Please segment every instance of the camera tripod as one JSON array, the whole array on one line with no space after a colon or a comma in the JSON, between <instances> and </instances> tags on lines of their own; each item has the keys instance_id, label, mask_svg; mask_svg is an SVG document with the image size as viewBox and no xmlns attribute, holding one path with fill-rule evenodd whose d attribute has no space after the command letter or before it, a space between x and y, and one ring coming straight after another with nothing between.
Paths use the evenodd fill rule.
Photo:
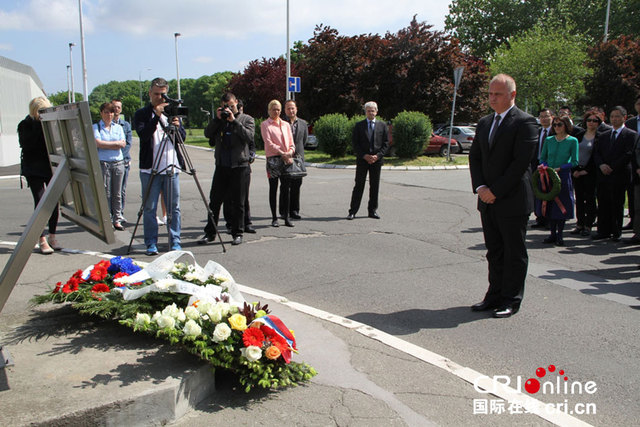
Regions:
<instances>
[{"instance_id":1,"label":"camera tripod","mask_svg":"<svg viewBox=\"0 0 640 427\"><path fill-rule=\"evenodd\" d=\"M214 215L208 204L204 193L197 177L195 169L184 144L184 141L178 127L171 123L175 117L170 117L168 120L168 125L164 125L160 119L159 123L161 124L164 134L162 141L156 155L153 160L153 164L149 181L144 191L142 203L138 212L137 219L126 254L130 254L133 241L147 202L153 182L159 174L166 173L167 177L171 180L175 173L175 169L181 170L185 173L192 176L207 211L208 217L211 221L222 247L223 253L226 253L226 249L214 220ZM171 163L167 162L167 165L162 170L158 170L162 162L162 156L166 154L165 149L169 143L173 144L175 152ZM165 203L170 205L172 198L172 185L165 185L165 188L161 190L165 197ZM166 225L170 229L173 218L173 209L167 208L167 220ZM176 162L178 153L182 156L184 163L184 167L176 166Z\"/></svg>"}]
</instances>

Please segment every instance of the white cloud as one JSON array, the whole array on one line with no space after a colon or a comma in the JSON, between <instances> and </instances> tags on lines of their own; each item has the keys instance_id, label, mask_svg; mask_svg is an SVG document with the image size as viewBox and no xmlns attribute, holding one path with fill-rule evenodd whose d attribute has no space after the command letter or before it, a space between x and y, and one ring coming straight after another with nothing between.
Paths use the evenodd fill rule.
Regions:
<instances>
[{"instance_id":1,"label":"white cloud","mask_svg":"<svg viewBox=\"0 0 640 427\"><path fill-rule=\"evenodd\" d=\"M0 50L5 51L9 51L13 50L13 46L10 44L4 43L0 43Z\"/></svg>"},{"instance_id":2,"label":"white cloud","mask_svg":"<svg viewBox=\"0 0 640 427\"><path fill-rule=\"evenodd\" d=\"M83 0L83 20L86 32L99 31L107 32L112 31L139 36L152 37L174 32L182 32L185 37L222 37L230 39L244 39L256 34L271 35L284 35L286 31L286 2L282 0L246 0L242 2L230 2L226 0L153 0ZM337 29L340 34L349 35L368 33L384 34L387 30L394 32L408 25L414 14L418 14L418 20L434 24L437 29L443 29L443 17L448 11L448 1L434 0L396 0L391 3L366 0L343 0L303 1L290 1L290 29L292 34L303 34L310 37L316 25L323 24ZM74 0L25 0L13 10L0 6L0 30L31 30L48 31L63 30L78 31L78 2Z\"/></svg>"},{"instance_id":3,"label":"white cloud","mask_svg":"<svg viewBox=\"0 0 640 427\"><path fill-rule=\"evenodd\" d=\"M77 30L79 21L78 2L74 0L31 0L18 3L20 7L10 11L4 10L0 10L0 30L44 31ZM86 30L90 30L93 26L90 19L85 12L83 7L83 24Z\"/></svg>"}]
</instances>

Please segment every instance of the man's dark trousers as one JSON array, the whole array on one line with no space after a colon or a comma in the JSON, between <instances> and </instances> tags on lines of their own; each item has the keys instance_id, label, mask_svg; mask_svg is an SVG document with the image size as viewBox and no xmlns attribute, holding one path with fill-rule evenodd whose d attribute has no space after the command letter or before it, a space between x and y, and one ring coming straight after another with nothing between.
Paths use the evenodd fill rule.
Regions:
<instances>
[{"instance_id":1,"label":"man's dark trousers","mask_svg":"<svg viewBox=\"0 0 640 427\"><path fill-rule=\"evenodd\" d=\"M378 198L379 186L382 163L382 159L379 159L376 163L370 164L364 159L358 158L356 166L355 185L352 193L351 202L349 213L355 215L359 209L366 181L367 173L369 174L369 180L370 182L369 191L368 213L376 211L378 207Z\"/></svg>"},{"instance_id":2,"label":"man's dark trousers","mask_svg":"<svg viewBox=\"0 0 640 427\"><path fill-rule=\"evenodd\" d=\"M214 175L210 192L210 202L209 206L213 214L216 226L217 226L221 207L224 201L229 197L231 202L231 215L230 220L232 237L243 235L244 225L244 205L246 194L247 167L236 167L236 168L217 166ZM215 236L215 229L209 217L204 230L206 235L210 237Z\"/></svg>"}]
</instances>

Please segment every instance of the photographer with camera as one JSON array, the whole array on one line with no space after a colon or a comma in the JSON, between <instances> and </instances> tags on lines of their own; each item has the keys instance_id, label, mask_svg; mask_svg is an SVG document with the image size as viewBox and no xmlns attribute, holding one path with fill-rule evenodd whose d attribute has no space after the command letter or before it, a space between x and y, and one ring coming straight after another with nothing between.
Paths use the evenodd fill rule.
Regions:
<instances>
[{"instance_id":1,"label":"photographer with camera","mask_svg":"<svg viewBox=\"0 0 640 427\"><path fill-rule=\"evenodd\" d=\"M223 202L230 202L232 245L238 245L242 243L244 227L244 220L245 200L247 188L246 184L249 164L251 160L251 151L255 152L254 141L255 124L252 117L238 111L236 97L231 93L225 93L222 98L222 106L216 110L216 116L208 125L203 135L208 138L210 146L215 147L215 169L210 192L210 201L209 206L214 216L215 226L208 217L203 237L198 240L198 244L206 244L214 241L221 206Z\"/></svg>"},{"instance_id":2,"label":"photographer with camera","mask_svg":"<svg viewBox=\"0 0 640 427\"><path fill-rule=\"evenodd\" d=\"M144 237L147 255L157 255L158 225L156 218L158 199L161 192L164 196L169 214L167 224L169 236L169 245L171 250L181 250L181 244L180 232L181 228L179 171L184 165L183 157L173 144L168 135L166 129L171 125L176 127L183 140L187 136L179 117L182 112L176 101L167 102L168 84L164 78L154 78L149 89L150 104L136 111L134 118L134 126L140 139L140 146L139 165L143 200L145 200L143 221Z\"/></svg>"}]
</instances>

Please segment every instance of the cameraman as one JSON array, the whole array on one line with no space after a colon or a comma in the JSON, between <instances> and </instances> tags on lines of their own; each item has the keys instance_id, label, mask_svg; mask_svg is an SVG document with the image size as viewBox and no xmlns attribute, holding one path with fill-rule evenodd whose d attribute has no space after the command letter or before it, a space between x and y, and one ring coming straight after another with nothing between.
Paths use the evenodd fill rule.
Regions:
<instances>
[{"instance_id":1,"label":"cameraman","mask_svg":"<svg viewBox=\"0 0 640 427\"><path fill-rule=\"evenodd\" d=\"M241 245L244 228L244 216L248 171L252 151L255 152L254 141L254 119L249 115L239 112L237 107L238 101L233 93L225 93L222 98L222 106L216 110L216 116L208 125L203 135L208 138L210 146L215 147L215 162L216 166L210 192L210 206L216 226L219 218L220 208L223 202L230 202L232 245ZM198 240L198 244L206 244L214 241L216 228L208 217L204 232L204 236Z\"/></svg>"},{"instance_id":2,"label":"cameraman","mask_svg":"<svg viewBox=\"0 0 640 427\"><path fill-rule=\"evenodd\" d=\"M139 164L143 201L148 188L143 219L145 244L147 249L146 254L150 256L158 254L157 244L158 234L158 225L156 216L159 194L163 194L169 212L167 226L169 234L169 245L171 250L181 250L181 226L179 172L184 163L182 156L175 148L165 131L165 127L169 125L169 120L165 114L165 108L169 105L164 98L168 92L168 82L162 78L154 78L149 89L150 104L136 111L134 118L134 126L140 139L140 147ZM186 133L178 117L172 117L170 123L178 128L183 141ZM151 175L153 166L157 167L156 176Z\"/></svg>"}]
</instances>

